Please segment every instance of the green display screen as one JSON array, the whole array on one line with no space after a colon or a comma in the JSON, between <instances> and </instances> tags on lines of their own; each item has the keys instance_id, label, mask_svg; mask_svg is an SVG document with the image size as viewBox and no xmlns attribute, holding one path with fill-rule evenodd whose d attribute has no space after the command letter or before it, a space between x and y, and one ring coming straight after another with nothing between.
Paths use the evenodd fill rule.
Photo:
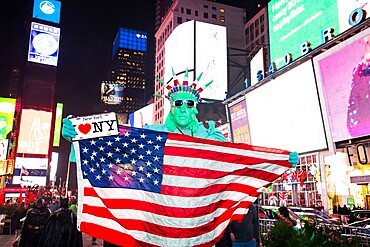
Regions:
<instances>
[{"instance_id":1,"label":"green display screen","mask_svg":"<svg viewBox=\"0 0 370 247\"><path fill-rule=\"evenodd\" d=\"M319 0L315 1L309 0L272 0L268 5L270 45L270 50L271 62L275 62L277 70L285 65L284 57L288 53L292 55L293 61L302 56L301 51L301 44L307 41L311 43L311 48L313 49L323 44L322 31L330 27L334 28L334 36L338 35L340 32L338 18L338 9L337 0Z\"/></svg>"},{"instance_id":2,"label":"green display screen","mask_svg":"<svg viewBox=\"0 0 370 247\"><path fill-rule=\"evenodd\" d=\"M13 127L14 114L15 110L16 99L10 98L6 98L0 97L0 140L8 139L7 138L7 136L10 131L12 131Z\"/></svg>"}]
</instances>

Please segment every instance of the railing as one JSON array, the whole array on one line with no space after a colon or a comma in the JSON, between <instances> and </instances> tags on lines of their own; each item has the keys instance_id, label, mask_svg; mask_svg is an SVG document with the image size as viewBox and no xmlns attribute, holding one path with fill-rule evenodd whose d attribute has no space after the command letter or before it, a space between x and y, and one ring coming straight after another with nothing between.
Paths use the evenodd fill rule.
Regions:
<instances>
[{"instance_id":1,"label":"railing","mask_svg":"<svg viewBox=\"0 0 370 247\"><path fill-rule=\"evenodd\" d=\"M259 219L259 231L261 236L266 236L274 226L274 225L276 221L275 219Z\"/></svg>"},{"instance_id":2,"label":"railing","mask_svg":"<svg viewBox=\"0 0 370 247\"><path fill-rule=\"evenodd\" d=\"M357 237L360 238L361 242L361 247L366 247L370 246L370 229L362 228L347 226L343 226L342 231L342 236L349 238L353 238Z\"/></svg>"}]
</instances>

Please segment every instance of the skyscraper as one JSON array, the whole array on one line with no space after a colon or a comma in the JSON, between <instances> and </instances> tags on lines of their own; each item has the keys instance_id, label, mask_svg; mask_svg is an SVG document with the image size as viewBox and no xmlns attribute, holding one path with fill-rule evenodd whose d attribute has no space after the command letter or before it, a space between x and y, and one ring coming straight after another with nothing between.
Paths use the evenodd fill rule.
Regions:
<instances>
[{"instance_id":1,"label":"skyscraper","mask_svg":"<svg viewBox=\"0 0 370 247\"><path fill-rule=\"evenodd\" d=\"M131 113L144 106L145 102L145 94L147 79L146 67L147 65L147 34L142 31L125 28L119 28L115 39L113 43L112 58L112 62L107 75L107 80L102 82L101 92L103 108L114 111L118 113Z\"/></svg>"}]
</instances>

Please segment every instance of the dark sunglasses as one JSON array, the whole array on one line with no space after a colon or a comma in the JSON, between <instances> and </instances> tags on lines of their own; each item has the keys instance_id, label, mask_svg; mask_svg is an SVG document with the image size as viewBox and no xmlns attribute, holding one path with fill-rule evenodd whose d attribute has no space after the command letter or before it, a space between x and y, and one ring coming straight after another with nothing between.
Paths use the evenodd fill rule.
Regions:
<instances>
[{"instance_id":1,"label":"dark sunglasses","mask_svg":"<svg viewBox=\"0 0 370 247\"><path fill-rule=\"evenodd\" d=\"M192 108L190 107L195 107L195 101L193 100L175 100L172 104L172 106L179 107L181 107L184 103L185 102L187 106L187 107Z\"/></svg>"}]
</instances>

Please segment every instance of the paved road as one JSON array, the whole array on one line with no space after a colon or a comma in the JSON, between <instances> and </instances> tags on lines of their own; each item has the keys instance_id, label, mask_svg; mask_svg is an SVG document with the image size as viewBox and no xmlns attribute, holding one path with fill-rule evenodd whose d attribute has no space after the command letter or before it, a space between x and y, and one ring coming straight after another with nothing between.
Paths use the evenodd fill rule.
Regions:
<instances>
[{"instance_id":1,"label":"paved road","mask_svg":"<svg viewBox=\"0 0 370 247\"><path fill-rule=\"evenodd\" d=\"M15 235L8 235L1 234L0 237L0 246L3 247L11 247L15 239ZM98 245L92 245L91 242L91 237L83 233L83 246L86 247L90 246L101 247L103 246L103 241L98 239L97 241Z\"/></svg>"}]
</instances>

